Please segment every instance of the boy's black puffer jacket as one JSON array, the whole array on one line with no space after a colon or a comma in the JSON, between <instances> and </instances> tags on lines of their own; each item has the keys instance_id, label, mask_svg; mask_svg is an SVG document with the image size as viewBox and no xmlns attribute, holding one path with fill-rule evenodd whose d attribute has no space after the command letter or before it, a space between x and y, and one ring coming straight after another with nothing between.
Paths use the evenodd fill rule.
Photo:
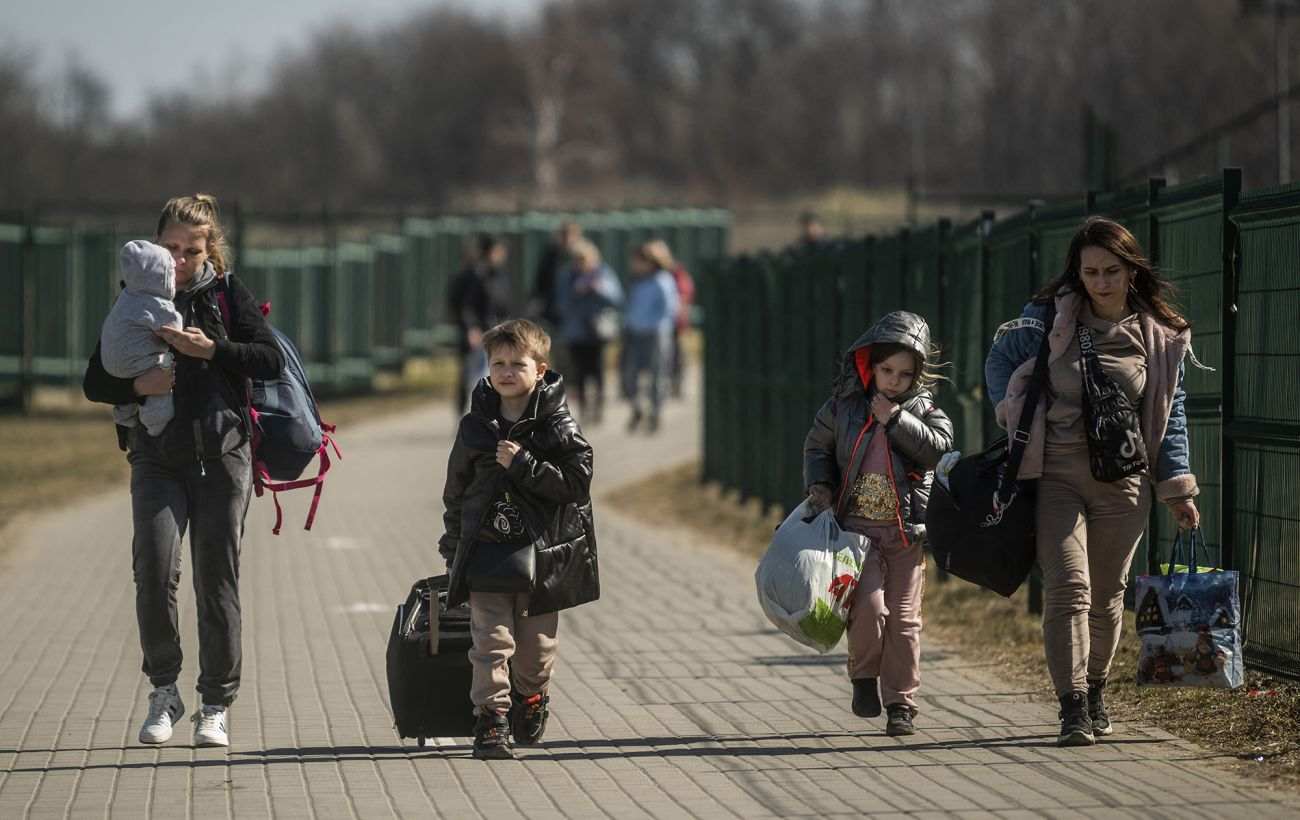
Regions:
<instances>
[{"instance_id":1,"label":"boy's black puffer jacket","mask_svg":"<svg viewBox=\"0 0 1300 820\"><path fill-rule=\"evenodd\" d=\"M173 389L174 415L161 435L165 455L171 463L217 458L248 441L252 423L248 415L245 377L272 378L284 368L284 357L251 292L231 273L226 273L232 333L226 332L216 295L219 279L213 279L192 295L183 311L184 327L198 327L217 344L211 361L180 355L176 357L176 380ZM98 343L88 362L83 382L84 395L91 401L112 404L127 404L143 400L134 393L133 379L111 377L103 367ZM120 446L126 450L126 428L118 427Z\"/></svg>"},{"instance_id":2,"label":"boy's black puffer jacket","mask_svg":"<svg viewBox=\"0 0 1300 820\"><path fill-rule=\"evenodd\" d=\"M894 311L880 320L847 350L832 396L818 412L804 445L805 488L821 482L831 489L837 516L843 507L845 476L856 476L865 458L866 452L864 428L876 423L871 412L871 398L877 393L869 368L871 345L878 343L901 343L925 361L928 354L930 332L923 319L905 311ZM934 465L953 447L953 428L948 416L934 404L931 392L915 385L894 400L901 408L885 427L889 448L892 478L899 501L898 514L900 527L907 543L925 538L925 519Z\"/></svg>"},{"instance_id":3,"label":"boy's black puffer jacket","mask_svg":"<svg viewBox=\"0 0 1300 820\"><path fill-rule=\"evenodd\" d=\"M507 481L517 490L522 511L541 535L536 557L536 578L528 612L533 615L567 609L599 598L597 554L590 496L593 452L567 407L562 377L552 370L544 376L523 416L506 431L499 426L500 397L484 378L474 390L470 412L462 419L449 460L443 499L445 533L439 541L439 552L450 566L447 607L455 606L468 599L467 564L488 510L500 498ZM498 441L508 438L522 447L508 469L502 468L495 458Z\"/></svg>"}]
</instances>

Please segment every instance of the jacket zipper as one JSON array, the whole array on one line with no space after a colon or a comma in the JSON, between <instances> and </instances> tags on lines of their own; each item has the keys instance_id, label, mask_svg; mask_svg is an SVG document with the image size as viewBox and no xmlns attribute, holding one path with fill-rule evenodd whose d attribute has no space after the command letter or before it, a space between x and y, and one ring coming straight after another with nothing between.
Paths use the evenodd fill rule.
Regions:
<instances>
[{"instance_id":1,"label":"jacket zipper","mask_svg":"<svg viewBox=\"0 0 1300 820\"><path fill-rule=\"evenodd\" d=\"M901 516L901 499L893 473L892 456L887 438L885 439L885 448L889 480L895 496L895 511L896 519L905 547L910 548L911 544L907 537Z\"/></svg>"},{"instance_id":2,"label":"jacket zipper","mask_svg":"<svg viewBox=\"0 0 1300 820\"><path fill-rule=\"evenodd\" d=\"M868 430L870 430L875 420L874 416L868 414L867 423L860 432L854 445L848 466L850 475L854 470L858 449L862 439ZM843 477L841 491L837 500L835 514L837 519L841 513L845 494L849 485L850 479L848 474Z\"/></svg>"},{"instance_id":3,"label":"jacket zipper","mask_svg":"<svg viewBox=\"0 0 1300 820\"><path fill-rule=\"evenodd\" d=\"M471 541L483 527L491 510L491 506L485 505L476 524L472 530ZM494 433L499 435L500 429L495 420L488 421L482 418L478 419ZM504 471L501 479L497 481L490 496L495 497L502 489L505 480ZM506 437L508 440L512 437L515 429L525 419L521 418L514 423ZM462 537L465 532L462 528ZM521 521L523 516L521 510ZM509 502L508 492L507 501Z\"/></svg>"},{"instance_id":4,"label":"jacket zipper","mask_svg":"<svg viewBox=\"0 0 1300 820\"><path fill-rule=\"evenodd\" d=\"M905 545L910 548L911 544L906 534L901 517L901 499L893 473L892 455L887 438L884 443L887 463L888 478L895 497L895 518ZM849 463L850 470L854 470L859 446L864 435L877 423L874 415L869 415L867 423L859 434L855 443ZM842 511L842 507L849 482L848 476L846 475L836 507L836 517L838 518Z\"/></svg>"}]
</instances>

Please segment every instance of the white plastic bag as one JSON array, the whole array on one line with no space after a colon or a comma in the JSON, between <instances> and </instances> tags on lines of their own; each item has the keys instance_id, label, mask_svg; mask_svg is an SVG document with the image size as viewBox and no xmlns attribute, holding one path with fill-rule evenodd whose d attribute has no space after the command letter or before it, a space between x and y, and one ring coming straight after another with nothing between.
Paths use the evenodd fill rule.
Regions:
<instances>
[{"instance_id":1,"label":"white plastic bag","mask_svg":"<svg viewBox=\"0 0 1300 820\"><path fill-rule=\"evenodd\" d=\"M775 626L796 641L824 653L834 648L843 634L863 562L871 546L870 538L840 529L830 508L820 513L806 501L794 510L778 528L771 544L760 560L755 576L759 602L764 612Z\"/></svg>"}]
</instances>

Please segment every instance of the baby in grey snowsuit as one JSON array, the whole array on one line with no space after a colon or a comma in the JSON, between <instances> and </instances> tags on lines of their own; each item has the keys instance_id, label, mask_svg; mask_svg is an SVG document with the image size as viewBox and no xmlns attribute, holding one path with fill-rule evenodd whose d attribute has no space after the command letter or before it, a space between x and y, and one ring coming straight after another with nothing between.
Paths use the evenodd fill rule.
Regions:
<instances>
[{"instance_id":1,"label":"baby in grey snowsuit","mask_svg":"<svg viewBox=\"0 0 1300 820\"><path fill-rule=\"evenodd\" d=\"M101 355L104 368L110 375L121 378L136 378L156 365L169 370L173 365L173 355L166 344L155 333L162 325L183 330L183 319L175 305L175 262L169 251L145 239L125 243L120 253L120 263L125 286L103 323L101 334ZM130 427L142 423L151 436L160 435L174 414L172 394L148 396L141 404L114 405L113 413L116 423Z\"/></svg>"}]
</instances>

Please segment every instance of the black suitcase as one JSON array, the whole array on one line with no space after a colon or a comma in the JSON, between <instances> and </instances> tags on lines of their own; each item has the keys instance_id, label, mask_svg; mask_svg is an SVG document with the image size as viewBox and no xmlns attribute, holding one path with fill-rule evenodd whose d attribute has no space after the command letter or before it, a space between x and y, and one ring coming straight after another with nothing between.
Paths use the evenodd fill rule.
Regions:
<instances>
[{"instance_id":1,"label":"black suitcase","mask_svg":"<svg viewBox=\"0 0 1300 820\"><path fill-rule=\"evenodd\" d=\"M413 586L406 601L398 607L389 640L386 660L390 702L398 736L416 738L421 747L429 737L472 737L476 720L470 698L471 670L468 654L471 644L469 606L465 604L448 611L445 607L447 575L418 580ZM431 589L435 606L430 607ZM431 611L435 614L431 631Z\"/></svg>"}]
</instances>

